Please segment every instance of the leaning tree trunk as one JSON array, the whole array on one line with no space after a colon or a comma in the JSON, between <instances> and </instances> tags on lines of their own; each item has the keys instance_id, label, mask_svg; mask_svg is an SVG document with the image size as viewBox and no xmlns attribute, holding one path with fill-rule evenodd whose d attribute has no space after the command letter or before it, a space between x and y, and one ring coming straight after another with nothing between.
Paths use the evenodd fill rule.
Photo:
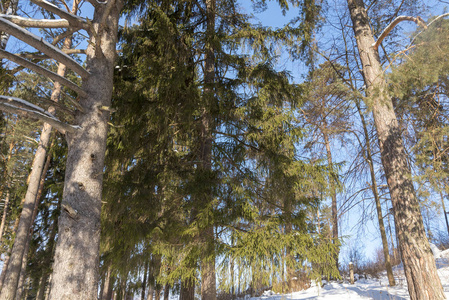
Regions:
<instances>
[{"instance_id":1,"label":"leaning tree trunk","mask_svg":"<svg viewBox=\"0 0 449 300\"><path fill-rule=\"evenodd\" d=\"M411 171L407 163L407 159L400 130L391 99L387 94L386 83L377 50L372 47L374 40L369 24L369 20L362 0L348 0L348 4L363 70L367 95L370 99L381 152L381 157L392 201L396 230L410 296L412 300L431 299L445 299L444 292L436 270L435 260L426 237L419 203L411 179Z\"/></svg>"},{"instance_id":2,"label":"leaning tree trunk","mask_svg":"<svg viewBox=\"0 0 449 300\"><path fill-rule=\"evenodd\" d=\"M40 198L41 198L44 187L46 175L48 171L50 165L51 157L51 153L48 153L46 159L44 167L42 172L38 190L35 200L34 208L32 217L30 230L29 230L25 248L24 253L22 259L22 264L21 271L19 279L19 282L16 294L16 299L21 299L24 288L24 284L26 276L26 268L28 260L29 249L33 231L34 226L33 225L38 212L39 202Z\"/></svg>"},{"instance_id":3,"label":"leaning tree trunk","mask_svg":"<svg viewBox=\"0 0 449 300\"><path fill-rule=\"evenodd\" d=\"M76 123L80 128L72 134L67 134L68 148L61 216L58 223L59 231L55 254L54 268L49 299L53 300L66 299L96 299L99 273L100 218L102 185L108 121L113 87L113 73L116 54L116 48L119 14L123 4L122 0L111 0L106 3L97 2L91 26L96 33L91 38L87 52L86 68L91 73L83 82L83 89L88 95L79 99L85 113L78 112L75 119Z\"/></svg>"},{"instance_id":4,"label":"leaning tree trunk","mask_svg":"<svg viewBox=\"0 0 449 300\"><path fill-rule=\"evenodd\" d=\"M44 129L41 134L40 142L33 161L29 184L25 198L14 243L5 275L5 280L1 291L0 298L2 300L10 300L15 298L18 283L22 264L22 260L27 243L28 233L31 225L36 195L38 191L42 170L44 166L46 155L46 147L50 138L51 126L47 124L44 124Z\"/></svg>"},{"instance_id":5,"label":"leaning tree trunk","mask_svg":"<svg viewBox=\"0 0 449 300\"><path fill-rule=\"evenodd\" d=\"M41 176L44 166L52 128L50 124L44 123L40 137L40 141L32 164L32 168L29 177L29 182L21 215L18 228L10 258L10 262L6 270L4 286L1 291L0 299L3 300L13 299L17 292L17 288L20 281L20 275L22 271L23 257L26 256L27 246L30 237L29 233L33 220L33 213L40 184ZM62 86L59 82L55 82L53 91L51 97L51 101L58 102L61 93ZM58 67L57 75L64 77L66 70L66 66L60 63ZM63 47L67 49L71 48L71 38L66 38ZM74 1L72 11L75 14L78 9L78 5L79 1ZM54 115L55 109L50 107L48 111Z\"/></svg>"},{"instance_id":6,"label":"leaning tree trunk","mask_svg":"<svg viewBox=\"0 0 449 300\"><path fill-rule=\"evenodd\" d=\"M373 160L371 152L371 144L365 119L359 103L357 102L356 104L359 115L361 119L366 143L366 155L365 159L369 165L371 181L372 183L371 187L374 197L375 201L382 244L385 262L385 266L390 286L395 286L395 281L392 269L387 236L383 219L382 210L378 189L377 182L374 169Z\"/></svg>"}]
</instances>

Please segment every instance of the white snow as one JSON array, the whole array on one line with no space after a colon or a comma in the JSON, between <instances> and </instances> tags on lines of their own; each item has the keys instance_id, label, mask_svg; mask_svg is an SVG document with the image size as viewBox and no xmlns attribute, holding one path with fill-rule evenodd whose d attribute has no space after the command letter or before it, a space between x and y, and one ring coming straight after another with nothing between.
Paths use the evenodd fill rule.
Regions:
<instances>
[{"instance_id":1,"label":"white snow","mask_svg":"<svg viewBox=\"0 0 449 300\"><path fill-rule=\"evenodd\" d=\"M395 266L394 271L396 282L396 287L389 287L386 273L380 274L379 279L364 279L362 277L352 285L348 283L340 283L332 282L328 283L322 287L313 284L312 287L306 290L289 294L279 295L275 295L269 291L265 292L263 296L249 299L254 300L310 300L316 299L333 300L358 300L363 299L386 300L403 300L410 299L407 288L407 284L401 266ZM449 250L441 251L434 245L430 245L436 258L438 271L447 298L449 299Z\"/></svg>"}]
</instances>

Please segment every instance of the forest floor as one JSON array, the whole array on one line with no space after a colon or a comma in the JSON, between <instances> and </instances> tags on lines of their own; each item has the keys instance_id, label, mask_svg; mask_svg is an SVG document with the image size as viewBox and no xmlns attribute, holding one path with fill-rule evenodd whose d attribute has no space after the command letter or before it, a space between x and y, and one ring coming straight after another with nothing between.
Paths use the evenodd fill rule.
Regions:
<instances>
[{"instance_id":1,"label":"forest floor","mask_svg":"<svg viewBox=\"0 0 449 300\"><path fill-rule=\"evenodd\" d=\"M379 274L378 278L362 279L357 280L353 286L347 282L332 282L326 283L321 287L314 285L306 290L283 295L277 294L272 294L271 291L266 291L263 296L249 299L254 300L310 300L314 299L335 300L356 300L363 299L386 300L401 300L410 299L407 289L407 284L404 275L403 269L400 264L394 268L394 273L397 285L394 287L389 287L386 273ZM438 271L447 299L449 299L449 250L440 251L434 246L432 247L437 263Z\"/></svg>"}]
</instances>

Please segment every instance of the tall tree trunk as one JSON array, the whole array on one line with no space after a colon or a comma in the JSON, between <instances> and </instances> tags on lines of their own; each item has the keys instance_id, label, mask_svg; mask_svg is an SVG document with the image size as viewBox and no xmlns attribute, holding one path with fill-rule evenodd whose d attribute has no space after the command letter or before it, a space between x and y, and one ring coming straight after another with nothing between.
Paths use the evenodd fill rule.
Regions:
<instances>
[{"instance_id":1,"label":"tall tree trunk","mask_svg":"<svg viewBox=\"0 0 449 300\"><path fill-rule=\"evenodd\" d=\"M52 129L51 125L44 123L40 137L40 141L32 164L32 168L29 177L29 182L19 223L18 231L16 235L6 275L5 282L0 294L0 300L5 300L12 299L16 293L19 282L23 257L25 255L29 236L29 231L32 225L34 208L40 184L41 176L43 170ZM51 97L51 101L58 102L62 89L62 85L55 81L53 91ZM62 64L59 64L57 74L63 77L65 76L66 67ZM67 49L71 48L71 37L65 39L63 47ZM72 11L73 14L77 13L79 1L74 1ZM55 109L51 107L47 110L54 115Z\"/></svg>"},{"instance_id":2,"label":"tall tree trunk","mask_svg":"<svg viewBox=\"0 0 449 300\"><path fill-rule=\"evenodd\" d=\"M152 283L153 282L149 282L148 287L149 285L148 289L147 300L153 300L154 294L154 282Z\"/></svg>"},{"instance_id":3,"label":"tall tree trunk","mask_svg":"<svg viewBox=\"0 0 449 300\"><path fill-rule=\"evenodd\" d=\"M26 276L26 269L28 258L30 243L32 238L34 221L37 215L39 205L39 201L42 195L44 187L46 175L48 171L50 164L51 159L51 155L49 152L47 155L45 164L42 172L38 191L35 200L34 208L30 227L23 256L22 261L21 273L19 279L18 288L16 294L16 299L21 299L24 287L24 284Z\"/></svg>"},{"instance_id":4,"label":"tall tree trunk","mask_svg":"<svg viewBox=\"0 0 449 300\"><path fill-rule=\"evenodd\" d=\"M152 260L153 264L152 281L154 284L155 290L154 297L156 300L160 300L161 295L163 286L159 283L158 282L158 277L160 273L161 263L162 259L160 255L154 255L153 253Z\"/></svg>"},{"instance_id":5,"label":"tall tree trunk","mask_svg":"<svg viewBox=\"0 0 449 300\"><path fill-rule=\"evenodd\" d=\"M114 278L112 272L112 267L113 266L109 265L105 275L105 279L104 286L101 296L101 300L111 300L113 288Z\"/></svg>"},{"instance_id":6,"label":"tall tree trunk","mask_svg":"<svg viewBox=\"0 0 449 300\"><path fill-rule=\"evenodd\" d=\"M144 276L142 284L141 299L141 300L145 300L145 293L147 282L147 277L149 266L149 265L148 261L145 262L144 271Z\"/></svg>"},{"instance_id":7,"label":"tall tree trunk","mask_svg":"<svg viewBox=\"0 0 449 300\"><path fill-rule=\"evenodd\" d=\"M284 262L285 260L286 277L285 279L287 284L286 286L287 290L283 292L285 293L288 292L292 292L294 281L293 279L295 275L295 270L291 265L292 261L294 260L291 254L291 249L287 246L285 253L285 257ZM287 235L291 233L293 228L291 221L292 208L292 204L290 199L284 199L285 229L285 234Z\"/></svg>"},{"instance_id":8,"label":"tall tree trunk","mask_svg":"<svg viewBox=\"0 0 449 300\"><path fill-rule=\"evenodd\" d=\"M328 164L332 171L329 179L330 185L331 200L332 234L333 244L339 244L338 223L337 197L336 184L336 178L337 174L333 172L334 170L333 165L332 152L331 152L329 136L327 130L327 125L325 122L325 127L322 131L325 143ZM338 260L340 251L338 246L337 251L334 256L335 261L337 270L339 269L339 264ZM325 116L322 117L325 118Z\"/></svg>"},{"instance_id":9,"label":"tall tree trunk","mask_svg":"<svg viewBox=\"0 0 449 300\"><path fill-rule=\"evenodd\" d=\"M185 280L181 282L180 300L195 300L195 282L192 280Z\"/></svg>"},{"instance_id":10,"label":"tall tree trunk","mask_svg":"<svg viewBox=\"0 0 449 300\"><path fill-rule=\"evenodd\" d=\"M203 93L204 101L204 105L202 113L201 134L201 138L200 142L201 146L200 153L201 168L206 172L212 172L212 140L213 120L210 113L210 108L215 98L214 89L213 85L215 80L215 55L213 41L215 34L215 0L205 0L206 10L206 20L207 24L206 33L205 58L204 77L204 88ZM216 300L215 259L215 246L214 227L212 222L202 230L200 238L202 243L206 246L201 259L201 275L202 279L201 290L201 296L203 300ZM212 199L211 188L203 194L202 208L210 209Z\"/></svg>"},{"instance_id":11,"label":"tall tree trunk","mask_svg":"<svg viewBox=\"0 0 449 300\"><path fill-rule=\"evenodd\" d=\"M41 281L36 299L37 300L44 300L45 295L47 290L47 283L51 273L51 269L50 267L54 252L55 240L57 232L57 219L55 219L50 231L49 238L49 242L47 243L47 247L43 264L45 267L43 270ZM60 211L61 207L61 200L58 200L56 211Z\"/></svg>"},{"instance_id":12,"label":"tall tree trunk","mask_svg":"<svg viewBox=\"0 0 449 300\"><path fill-rule=\"evenodd\" d=\"M169 284L165 284L164 291L164 300L169 300L170 285Z\"/></svg>"},{"instance_id":13,"label":"tall tree trunk","mask_svg":"<svg viewBox=\"0 0 449 300\"><path fill-rule=\"evenodd\" d=\"M106 5L100 4L96 6L91 26L97 33L91 38L87 51L86 69L91 73L83 82L83 88L88 96L80 98L80 104L85 109L84 113L78 112L75 119L76 123L80 127L75 133L67 135L68 149L65 177L62 210L59 220L59 234L56 249L50 296L50 300L69 299L96 299L99 274L100 218L101 206L101 197L108 122L110 113L106 110L111 106L111 100L113 88L113 73L115 64L119 14L123 4L122 0L110 1Z\"/></svg>"},{"instance_id":14,"label":"tall tree trunk","mask_svg":"<svg viewBox=\"0 0 449 300\"><path fill-rule=\"evenodd\" d=\"M114 286L115 277L114 276L112 273L112 268L110 265L106 273L104 286L103 293L101 296L101 300L111 300L112 296L112 290Z\"/></svg>"},{"instance_id":15,"label":"tall tree trunk","mask_svg":"<svg viewBox=\"0 0 449 300\"><path fill-rule=\"evenodd\" d=\"M363 0L347 0L363 70L367 95L370 99L381 152L381 157L392 201L397 235L410 296L412 300L425 299L444 299L445 295L436 269L435 260L426 237L419 203L416 197L412 181L410 168L407 164L401 133L391 99L387 94L386 83L377 50L373 49L374 38L369 25L369 21Z\"/></svg>"},{"instance_id":16,"label":"tall tree trunk","mask_svg":"<svg viewBox=\"0 0 449 300\"><path fill-rule=\"evenodd\" d=\"M366 145L366 155L365 159L369 166L370 170L371 182L372 182L371 187L374 197L376 205L378 220L382 243L385 262L385 266L390 286L395 286L395 281L393 273L392 268L389 251L388 241L384 224L381 205L380 198L378 192L377 180L376 180L372 156L371 151L371 144L365 119L359 103L356 102L357 109L362 122L363 129L365 137Z\"/></svg>"}]
</instances>

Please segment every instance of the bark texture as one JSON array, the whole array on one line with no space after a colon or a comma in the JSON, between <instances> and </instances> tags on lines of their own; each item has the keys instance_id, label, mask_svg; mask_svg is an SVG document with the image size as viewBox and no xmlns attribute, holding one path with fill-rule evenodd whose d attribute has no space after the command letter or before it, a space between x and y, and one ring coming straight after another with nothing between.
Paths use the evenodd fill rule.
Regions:
<instances>
[{"instance_id":1,"label":"bark texture","mask_svg":"<svg viewBox=\"0 0 449 300\"><path fill-rule=\"evenodd\" d=\"M67 135L68 149L62 207L59 223L59 235L56 247L54 267L49 298L51 300L97 299L97 285L99 277L99 254L101 198L104 163L109 112L101 108L110 107L113 87L113 73L116 54L116 48L119 14L123 4L121 0L111 1L104 5L97 5L92 22L92 29L97 32L92 37L87 50L87 57L86 66L90 74L83 82L83 88L88 95L79 100L84 109L85 113L78 112L75 121L82 128L75 133Z\"/></svg>"},{"instance_id":2,"label":"bark texture","mask_svg":"<svg viewBox=\"0 0 449 300\"><path fill-rule=\"evenodd\" d=\"M378 53L372 46L374 42L373 35L369 26L369 20L362 0L347 0L363 70L365 82L367 89L366 93L370 100L377 132L382 161L392 201L397 235L410 296L412 300L435 299L445 299L444 292L436 269L435 260L426 237L419 203L416 197L412 181L410 168L407 164L401 133L391 99L386 93L386 84Z\"/></svg>"},{"instance_id":3,"label":"bark texture","mask_svg":"<svg viewBox=\"0 0 449 300\"><path fill-rule=\"evenodd\" d=\"M185 280L181 282L180 298L178 299L183 300L195 300L195 285L194 281L190 280Z\"/></svg>"}]
</instances>

